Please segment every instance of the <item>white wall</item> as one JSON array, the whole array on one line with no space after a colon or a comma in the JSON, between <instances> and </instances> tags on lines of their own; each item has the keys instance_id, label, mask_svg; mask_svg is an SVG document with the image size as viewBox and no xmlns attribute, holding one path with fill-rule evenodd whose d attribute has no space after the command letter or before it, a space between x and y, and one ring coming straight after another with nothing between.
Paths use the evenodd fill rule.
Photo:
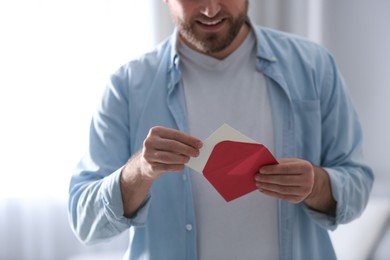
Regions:
<instances>
[{"instance_id":1,"label":"white wall","mask_svg":"<svg viewBox=\"0 0 390 260\"><path fill-rule=\"evenodd\" d=\"M312 2L316 2L319 0L296 0L292 1L280 0L251 0L249 6L249 15L254 23L288 32L292 32L304 36L308 35L310 17L307 14Z\"/></svg>"},{"instance_id":2,"label":"white wall","mask_svg":"<svg viewBox=\"0 0 390 260\"><path fill-rule=\"evenodd\" d=\"M323 2L323 10L322 39L323 43L334 55L341 71L349 87L362 121L365 138L365 149L366 157L373 167L376 174L376 181L374 187L374 194L390 196L390 159L389 155L390 139L390 65L390 0L345 0L341 1L327 0Z\"/></svg>"}]
</instances>

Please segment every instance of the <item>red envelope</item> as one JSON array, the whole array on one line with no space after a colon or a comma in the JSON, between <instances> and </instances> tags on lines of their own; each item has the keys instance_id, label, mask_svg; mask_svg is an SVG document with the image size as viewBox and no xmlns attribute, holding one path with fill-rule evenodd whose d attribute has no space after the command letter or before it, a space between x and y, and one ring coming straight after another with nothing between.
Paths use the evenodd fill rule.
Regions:
<instances>
[{"instance_id":1,"label":"red envelope","mask_svg":"<svg viewBox=\"0 0 390 260\"><path fill-rule=\"evenodd\" d=\"M277 161L265 146L261 144L230 141L222 141L215 146L203 170L203 173L205 177L223 197L228 202L256 190L254 177L261 167L266 165L277 164Z\"/></svg>"}]
</instances>

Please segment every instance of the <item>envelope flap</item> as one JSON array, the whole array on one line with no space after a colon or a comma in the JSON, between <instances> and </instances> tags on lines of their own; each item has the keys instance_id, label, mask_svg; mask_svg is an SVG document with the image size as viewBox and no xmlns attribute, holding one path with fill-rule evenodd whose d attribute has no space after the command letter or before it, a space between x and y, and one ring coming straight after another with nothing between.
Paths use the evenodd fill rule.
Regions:
<instances>
[{"instance_id":1,"label":"envelope flap","mask_svg":"<svg viewBox=\"0 0 390 260\"><path fill-rule=\"evenodd\" d=\"M246 173L251 173L255 174L262 166L275 164L279 163L277 161L268 149L264 146L260 144L258 150L247 158L243 160L235 165L230 170L227 174L234 176L235 175L242 175Z\"/></svg>"},{"instance_id":2,"label":"envelope flap","mask_svg":"<svg viewBox=\"0 0 390 260\"><path fill-rule=\"evenodd\" d=\"M223 168L233 168L251 158L263 148L263 145L254 143L239 142L233 141L223 141L216 144L203 170L203 174L205 172L212 171Z\"/></svg>"}]
</instances>

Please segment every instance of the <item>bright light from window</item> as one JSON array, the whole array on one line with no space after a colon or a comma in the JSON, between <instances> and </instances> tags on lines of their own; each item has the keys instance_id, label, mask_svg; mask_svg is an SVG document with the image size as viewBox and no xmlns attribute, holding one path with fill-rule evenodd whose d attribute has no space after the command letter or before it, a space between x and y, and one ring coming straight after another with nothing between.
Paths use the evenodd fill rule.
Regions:
<instances>
[{"instance_id":1,"label":"bright light from window","mask_svg":"<svg viewBox=\"0 0 390 260\"><path fill-rule=\"evenodd\" d=\"M76 165L86 148L90 118L110 73L133 57L151 48L154 43L152 1L144 0L13 0L0 2L0 146L0 197L41 196L66 196L70 178Z\"/></svg>"}]
</instances>

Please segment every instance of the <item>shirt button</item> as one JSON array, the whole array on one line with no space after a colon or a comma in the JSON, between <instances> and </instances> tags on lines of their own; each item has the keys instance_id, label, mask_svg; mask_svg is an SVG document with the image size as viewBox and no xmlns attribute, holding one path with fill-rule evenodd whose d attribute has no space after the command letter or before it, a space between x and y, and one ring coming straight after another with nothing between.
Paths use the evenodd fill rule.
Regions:
<instances>
[{"instance_id":1,"label":"shirt button","mask_svg":"<svg viewBox=\"0 0 390 260\"><path fill-rule=\"evenodd\" d=\"M187 224L186 226L186 230L189 231L191 231L193 227L192 226L191 224Z\"/></svg>"},{"instance_id":2,"label":"shirt button","mask_svg":"<svg viewBox=\"0 0 390 260\"><path fill-rule=\"evenodd\" d=\"M182 178L184 182L185 181L187 180L187 175L183 174Z\"/></svg>"}]
</instances>

